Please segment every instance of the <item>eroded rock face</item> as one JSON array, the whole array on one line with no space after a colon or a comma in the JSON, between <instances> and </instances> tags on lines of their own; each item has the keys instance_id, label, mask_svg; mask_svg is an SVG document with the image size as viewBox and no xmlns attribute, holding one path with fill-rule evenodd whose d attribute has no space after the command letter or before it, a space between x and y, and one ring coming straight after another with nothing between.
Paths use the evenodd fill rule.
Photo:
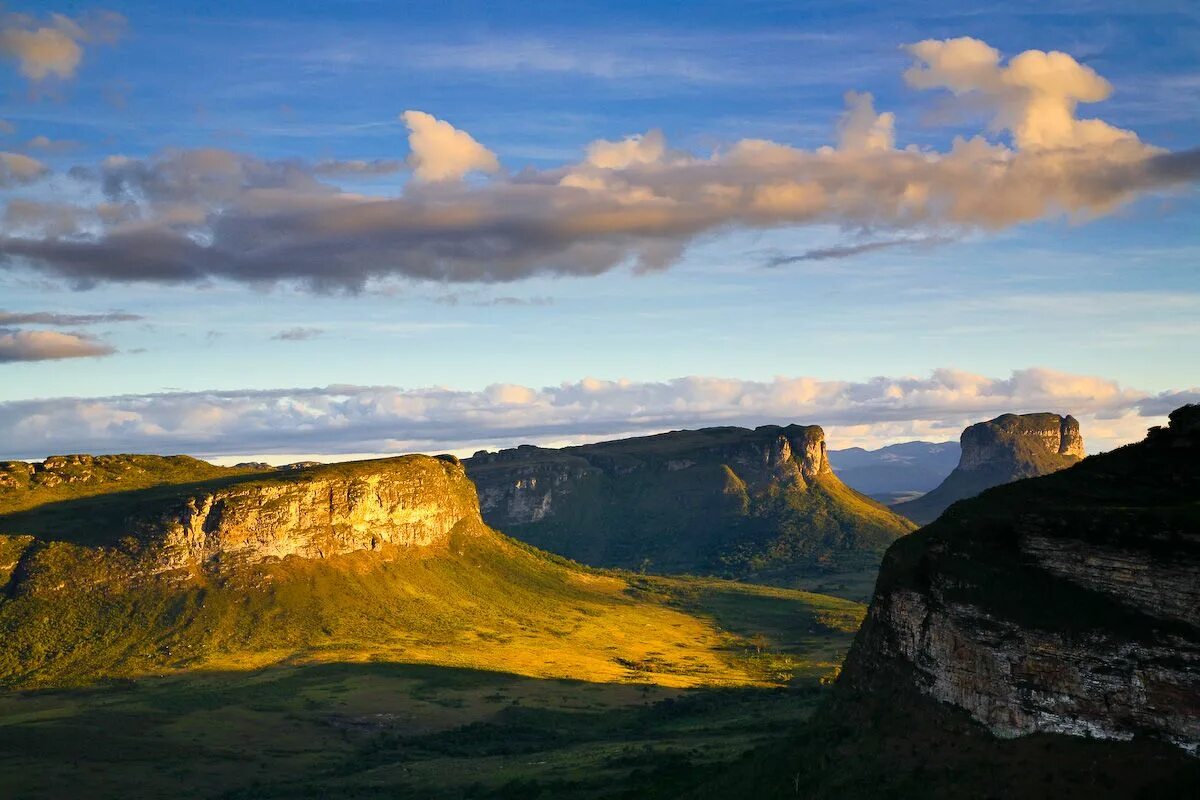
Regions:
<instances>
[{"instance_id":1,"label":"eroded rock face","mask_svg":"<svg viewBox=\"0 0 1200 800\"><path fill-rule=\"evenodd\" d=\"M58 576L69 570L86 583L114 585L181 570L184 578L199 571L217 573L239 567L289 558L320 559L347 553L402 548L423 551L446 546L453 532L474 536L484 529L474 488L457 458L405 457L246 475L224 475L195 482L125 491L50 504L67 516L41 518L37 509L4 518L0 534L33 534L29 536L0 535L0 557L7 551L12 564L0 558L0 590L10 594L55 592L65 588ZM115 504L122 510L115 516L110 510Z\"/></svg>"},{"instance_id":2,"label":"eroded rock face","mask_svg":"<svg viewBox=\"0 0 1200 800\"><path fill-rule=\"evenodd\" d=\"M1019 472L1035 468L1030 462L1030 452L1079 460L1085 456L1084 446L1078 423L1075 417L1041 413L1021 415L1007 414L987 422L978 423L965 429L960 439L961 451L959 469L974 470L996 464L1011 465Z\"/></svg>"},{"instance_id":3,"label":"eroded rock face","mask_svg":"<svg viewBox=\"0 0 1200 800\"><path fill-rule=\"evenodd\" d=\"M291 556L319 558L360 550L375 550L386 544L422 548L444 543L455 526L462 522L481 522L475 494L460 463L418 455L372 462L374 469L355 468L348 476L336 468L306 470L281 479L258 481L197 494L186 499L176 510L148 524L153 531L162 531L162 560L173 567L219 560L254 561Z\"/></svg>"},{"instance_id":4,"label":"eroded rock face","mask_svg":"<svg viewBox=\"0 0 1200 800\"><path fill-rule=\"evenodd\" d=\"M679 432L606 443L556 449L525 446L493 453L480 450L465 463L477 485L483 512L490 524L501 527L539 522L553 516L564 500L590 480L683 471L706 465L724 464L753 490L761 490L772 484L806 484L823 475L833 475L827 457L823 430L818 426L763 426L755 429L723 428Z\"/></svg>"},{"instance_id":5,"label":"eroded rock face","mask_svg":"<svg viewBox=\"0 0 1200 800\"><path fill-rule=\"evenodd\" d=\"M476 482L486 523L534 545L589 564L670 572L703 572L767 580L808 570L860 569L877 561L886 545L912 528L910 523L844 486L830 468L823 430L817 426L723 427L684 431L557 449L524 446L495 453L479 452L465 462L469 475Z\"/></svg>"},{"instance_id":6,"label":"eroded rock face","mask_svg":"<svg viewBox=\"0 0 1200 800\"><path fill-rule=\"evenodd\" d=\"M1170 429L1152 431L1146 442L1087 460L1073 469L1000 489L955 507L934 524L892 546L886 557L869 614L847 661L844 680L848 687L877 692L901 684L933 699L958 706L1001 737L1046 732L1122 740L1152 733L1197 754L1200 745L1200 534L1193 509L1200 496L1200 407L1187 407L1173 414ZM1076 447L1069 435L1057 447Z\"/></svg>"}]
</instances>

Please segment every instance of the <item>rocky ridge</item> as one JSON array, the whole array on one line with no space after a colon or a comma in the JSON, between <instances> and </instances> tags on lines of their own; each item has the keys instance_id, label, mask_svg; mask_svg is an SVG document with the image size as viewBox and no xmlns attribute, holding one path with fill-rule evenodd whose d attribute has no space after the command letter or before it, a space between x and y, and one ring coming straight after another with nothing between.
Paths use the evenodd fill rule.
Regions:
<instances>
[{"instance_id":1,"label":"rocky ridge","mask_svg":"<svg viewBox=\"0 0 1200 800\"><path fill-rule=\"evenodd\" d=\"M45 507L0 516L0 539L6 539L8 551L21 544L19 557L8 568L9 592L18 591L22 581L36 577L49 560L62 560L66 551L85 562L99 557L114 567L113 573L131 577L183 570L219 573L234 567L295 557L313 559L386 548L426 549L444 545L453 531L475 532L482 529L477 498L460 462L452 457L406 456L272 473L222 474L220 478L123 492L119 514L109 512L112 494L61 501Z\"/></svg>"},{"instance_id":2,"label":"rocky ridge","mask_svg":"<svg viewBox=\"0 0 1200 800\"><path fill-rule=\"evenodd\" d=\"M1169 428L1152 430L1145 442L1086 460L1070 470L992 490L952 508L935 523L893 545L886 555L869 614L847 661L842 683L848 689L885 694L901 687L961 709L1002 738L1047 732L1122 741L1148 735L1163 738L1194 754L1200 751L1200 504L1200 406L1174 411ZM1064 436L1057 447L1078 451L1079 443Z\"/></svg>"},{"instance_id":3,"label":"rocky ridge","mask_svg":"<svg viewBox=\"0 0 1200 800\"><path fill-rule=\"evenodd\" d=\"M478 488L484 519L491 525L542 548L595 565L740 575L772 569L813 568L849 557L876 558L891 540L911 529L911 525L840 483L830 468L823 429L818 426L767 426L750 429L726 427L684 431L557 449L524 446L495 453L482 451L463 462Z\"/></svg>"}]
</instances>

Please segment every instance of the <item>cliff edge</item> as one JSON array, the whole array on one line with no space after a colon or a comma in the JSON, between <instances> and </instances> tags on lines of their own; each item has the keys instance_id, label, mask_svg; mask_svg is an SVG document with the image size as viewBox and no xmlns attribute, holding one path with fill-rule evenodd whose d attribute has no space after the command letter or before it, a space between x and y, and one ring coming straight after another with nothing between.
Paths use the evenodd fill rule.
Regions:
<instances>
[{"instance_id":1,"label":"cliff edge","mask_svg":"<svg viewBox=\"0 0 1200 800\"><path fill-rule=\"evenodd\" d=\"M1144 442L1088 459L1067 471L991 490L953 507L936 522L892 545L885 558L868 617L848 658L842 680L847 688L867 693L895 691L898 686L962 710L1002 738L1045 733L1124 741L1146 736L1166 740L1193 754L1200 752L1200 469L1200 406L1188 406L1171 413L1169 428L1153 429Z\"/></svg>"}]
</instances>

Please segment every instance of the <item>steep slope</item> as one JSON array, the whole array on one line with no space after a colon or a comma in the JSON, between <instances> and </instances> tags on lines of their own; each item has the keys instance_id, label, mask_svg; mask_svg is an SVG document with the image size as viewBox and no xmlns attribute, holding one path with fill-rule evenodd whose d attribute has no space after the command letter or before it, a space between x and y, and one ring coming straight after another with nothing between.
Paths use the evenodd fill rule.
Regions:
<instances>
[{"instance_id":1,"label":"steep slope","mask_svg":"<svg viewBox=\"0 0 1200 800\"><path fill-rule=\"evenodd\" d=\"M936 443L915 441L896 444L873 450L854 448L829 451L828 456L831 466L840 479L850 487L881 502L895 503L929 492L940 484L957 467L961 449L957 442Z\"/></svg>"},{"instance_id":2,"label":"steep slope","mask_svg":"<svg viewBox=\"0 0 1200 800\"><path fill-rule=\"evenodd\" d=\"M1145 442L1088 459L1070 470L994 490L952 509L934 524L893 547L886 557L868 619L846 667L849 685L870 686L899 668L921 693L962 708L1001 737L1046 731L1121 740L1152 733L1194 751L1200 748L1200 468L1200 406L1174 411L1169 429L1152 431Z\"/></svg>"},{"instance_id":3,"label":"steep slope","mask_svg":"<svg viewBox=\"0 0 1200 800\"><path fill-rule=\"evenodd\" d=\"M497 669L518 674L679 685L769 683L775 679L740 655L742 636L721 628L711 615L683 611L671 597L632 589L624 578L591 572L504 537L483 525L474 488L456 458L407 457L232 476L120 492L121 482L107 481L108 493L36 504L7 498L22 510L0 515L0 686L54 686L181 671L250 669L278 663L386 661ZM861 608L829 597L822 606ZM801 592L780 600L805 602Z\"/></svg>"},{"instance_id":4,"label":"steep slope","mask_svg":"<svg viewBox=\"0 0 1200 800\"><path fill-rule=\"evenodd\" d=\"M749 754L739 765L696 776L694 786L676 784L644 797L745 798L910 798L1017 797L1091 800L1193 796L1200 783L1200 471L1200 405L1171 413L1169 429L1153 429L1144 442L1091 458L1058 473L994 488L952 507L938 521L894 543L884 559L874 598L829 703L791 742Z\"/></svg>"},{"instance_id":5,"label":"steep slope","mask_svg":"<svg viewBox=\"0 0 1200 800\"><path fill-rule=\"evenodd\" d=\"M885 547L914 526L877 503L847 488L829 468L823 432L818 426L727 427L685 431L558 449L525 446L496 453L481 452L464 462L479 490L484 517L490 524L532 544L589 564L672 572L702 572L767 580L819 569L853 569L876 563Z\"/></svg>"},{"instance_id":6,"label":"steep slope","mask_svg":"<svg viewBox=\"0 0 1200 800\"><path fill-rule=\"evenodd\" d=\"M1070 416L1062 417L1048 412L1024 415L1006 414L987 422L978 423L965 429L960 440L961 453L958 466L939 486L921 497L891 506L893 510L921 524L931 522L953 503L976 495L989 488L1025 478L1043 475L1071 466L1084 457L1084 447L1077 420Z\"/></svg>"}]
</instances>

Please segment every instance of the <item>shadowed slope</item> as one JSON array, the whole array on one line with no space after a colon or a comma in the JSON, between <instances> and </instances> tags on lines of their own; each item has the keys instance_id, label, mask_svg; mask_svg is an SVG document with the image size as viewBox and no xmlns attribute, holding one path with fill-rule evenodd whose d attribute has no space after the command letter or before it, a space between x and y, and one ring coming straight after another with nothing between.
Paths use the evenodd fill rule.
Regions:
<instances>
[{"instance_id":1,"label":"shadowed slope","mask_svg":"<svg viewBox=\"0 0 1200 800\"><path fill-rule=\"evenodd\" d=\"M753 430L729 427L684 431L554 450L527 446L495 453L478 453L463 463L479 487L484 516L490 523L530 543L586 563L665 572L698 572L761 580L783 580L812 571L856 569L873 566L889 543L915 526L847 487L830 470L820 427L764 426Z\"/></svg>"}]
</instances>

